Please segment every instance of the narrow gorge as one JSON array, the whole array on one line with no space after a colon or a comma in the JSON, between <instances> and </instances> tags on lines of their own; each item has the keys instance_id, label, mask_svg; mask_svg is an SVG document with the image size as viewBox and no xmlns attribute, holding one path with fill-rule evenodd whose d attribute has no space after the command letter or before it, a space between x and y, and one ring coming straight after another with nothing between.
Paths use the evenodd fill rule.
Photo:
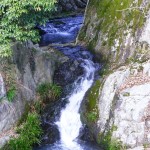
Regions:
<instances>
[{"instance_id":1,"label":"narrow gorge","mask_svg":"<svg viewBox=\"0 0 150 150\"><path fill-rule=\"evenodd\" d=\"M3 150L27 150L31 149L36 150L150 150L150 4L149 0L130 0L126 1L112 0L58 0L57 6L58 10L54 13L54 17L48 21L45 25L37 25L36 27L40 34L40 42L36 44L30 41L21 42L13 40L12 49L12 56L7 59L0 57L0 148ZM41 132L38 136L39 140L36 140L31 144L32 148L27 148L21 147L19 149L7 146L11 140L19 138L20 132L25 124L30 112L38 112L38 118L40 121ZM15 126L21 126L18 131ZM51 87L51 91L46 90Z\"/></svg>"}]
</instances>

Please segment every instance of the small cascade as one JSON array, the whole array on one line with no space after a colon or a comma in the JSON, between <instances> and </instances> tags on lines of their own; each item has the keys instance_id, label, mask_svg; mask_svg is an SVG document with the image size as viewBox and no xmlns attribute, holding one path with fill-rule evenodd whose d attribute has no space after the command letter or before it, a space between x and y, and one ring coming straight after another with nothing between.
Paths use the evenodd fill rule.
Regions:
<instances>
[{"instance_id":1,"label":"small cascade","mask_svg":"<svg viewBox=\"0 0 150 150\"><path fill-rule=\"evenodd\" d=\"M61 111L61 116L59 121L55 123L58 125L61 137L61 143L71 150L76 149L82 149L77 143L75 140L79 135L80 130L82 126L82 124L80 118L79 109L82 101L86 92L91 86L93 82L94 78L94 74L95 70L93 62L90 60L83 60L83 64L82 65L85 71L84 75L83 76L78 78L75 82L75 88L72 94L69 98L68 100L69 102L66 107L66 108ZM79 80L80 82L80 83L78 82Z\"/></svg>"},{"instance_id":2,"label":"small cascade","mask_svg":"<svg viewBox=\"0 0 150 150\"><path fill-rule=\"evenodd\" d=\"M82 101L86 93L93 83L95 78L95 74L99 68L99 64L93 62L93 57L91 53L84 48L78 45L79 46L56 46L55 48L63 53L71 59L66 63L64 63L55 75L55 79L57 76L57 82L61 83L64 87L65 91L64 96L61 100L51 105L45 113L43 119L44 120L45 134L43 138L43 144L34 150L99 150L100 148L96 145L92 143L80 140L78 138L83 128L83 125L80 119L80 115L79 110L81 106ZM82 24L83 20L83 16L75 16L73 17L69 17L57 19L52 20L44 26L41 27L41 30L44 30L45 35L42 35L40 45L43 46L54 43L69 43L75 40L78 32ZM55 116L51 115L55 113ZM67 88L69 84L69 89Z\"/></svg>"},{"instance_id":3,"label":"small cascade","mask_svg":"<svg viewBox=\"0 0 150 150\"><path fill-rule=\"evenodd\" d=\"M61 18L59 19L54 19L46 24L47 25L38 27L44 34L41 36L41 40L40 45L43 46L47 45L51 43L57 43L61 44L68 43L75 41L76 37L81 26L83 22L83 17L81 14L80 16L72 17Z\"/></svg>"}]
</instances>

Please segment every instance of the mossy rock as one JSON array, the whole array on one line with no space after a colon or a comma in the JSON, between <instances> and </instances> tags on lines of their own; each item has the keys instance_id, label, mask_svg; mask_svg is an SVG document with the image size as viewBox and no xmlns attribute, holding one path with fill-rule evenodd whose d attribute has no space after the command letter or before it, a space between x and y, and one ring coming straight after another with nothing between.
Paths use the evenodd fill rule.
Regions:
<instances>
[{"instance_id":1,"label":"mossy rock","mask_svg":"<svg viewBox=\"0 0 150 150\"><path fill-rule=\"evenodd\" d=\"M99 81L98 79L89 91L87 95L87 100L85 108L86 110L85 115L87 122L91 124L96 123L96 121L97 121L99 117L98 102L99 96L99 92L101 84L100 79Z\"/></svg>"}]
</instances>

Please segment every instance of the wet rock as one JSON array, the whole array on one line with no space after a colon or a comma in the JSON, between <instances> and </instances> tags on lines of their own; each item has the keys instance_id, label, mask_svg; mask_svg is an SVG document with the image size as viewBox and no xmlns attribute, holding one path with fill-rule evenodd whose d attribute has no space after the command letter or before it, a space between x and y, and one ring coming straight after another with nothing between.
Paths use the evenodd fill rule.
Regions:
<instances>
[{"instance_id":1,"label":"wet rock","mask_svg":"<svg viewBox=\"0 0 150 150\"><path fill-rule=\"evenodd\" d=\"M60 140L60 134L58 129L57 126L53 124L54 125L49 124L48 122L46 126L46 124L42 125L42 129L43 127L44 129L45 130L43 134L44 134L44 136L41 141L41 145L52 144L56 143L55 142Z\"/></svg>"},{"instance_id":2,"label":"wet rock","mask_svg":"<svg viewBox=\"0 0 150 150\"><path fill-rule=\"evenodd\" d=\"M80 76L83 74L83 69L80 64L82 62L75 60L76 61L72 60L70 60L61 65L59 69L55 71L54 81L60 85L61 86L63 86L71 84Z\"/></svg>"},{"instance_id":3,"label":"wet rock","mask_svg":"<svg viewBox=\"0 0 150 150\"><path fill-rule=\"evenodd\" d=\"M72 11L77 10L83 8L85 8L87 3L87 0L59 0L58 3L58 7L59 5L58 9L59 11L63 10L64 11Z\"/></svg>"},{"instance_id":4,"label":"wet rock","mask_svg":"<svg viewBox=\"0 0 150 150\"><path fill-rule=\"evenodd\" d=\"M2 68L1 64L0 69L3 73L4 77L2 80L2 77L0 73L0 95L2 99L3 98L0 103L0 134L8 130L13 126L14 126L25 110L25 105L28 101L29 103L36 98L36 89L38 85L44 82L47 82L52 83L53 81L53 77L55 69L62 63L63 63L69 59L61 53L56 50L49 47L45 47L42 49L39 48L38 45L32 45L34 44L28 41L27 43L22 44L18 42L14 44L13 49L13 58L9 62L5 63L6 68ZM5 93L3 81L8 80L8 78L4 78L8 76L10 72L14 75L9 79L11 79L9 82L16 85L16 94L14 98L10 103L7 98L8 97L3 97L7 95ZM11 70L9 70L9 69L11 65ZM5 87L5 88L9 88L10 87ZM8 73L6 72L9 71Z\"/></svg>"},{"instance_id":5,"label":"wet rock","mask_svg":"<svg viewBox=\"0 0 150 150\"><path fill-rule=\"evenodd\" d=\"M94 138L91 133L88 127L88 126L85 125L81 130L80 133L79 139L84 140L82 141L92 142L93 141L94 142L95 141Z\"/></svg>"}]
</instances>

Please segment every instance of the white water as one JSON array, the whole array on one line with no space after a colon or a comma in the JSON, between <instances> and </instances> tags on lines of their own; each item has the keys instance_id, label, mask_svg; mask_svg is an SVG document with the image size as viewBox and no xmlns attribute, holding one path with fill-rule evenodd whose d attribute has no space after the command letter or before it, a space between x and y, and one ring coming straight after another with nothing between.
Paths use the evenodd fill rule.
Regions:
<instances>
[{"instance_id":1,"label":"white water","mask_svg":"<svg viewBox=\"0 0 150 150\"><path fill-rule=\"evenodd\" d=\"M82 149L78 143L77 144L76 139L79 135L80 130L82 126L81 119L80 121L80 116L79 112L80 106L85 94L92 84L94 79L94 75L95 71L94 64L91 60L83 60L83 68L85 69L85 73L83 77L79 77L75 83L75 88L72 94L69 98L68 100L69 102L66 106L66 108L61 111L61 113L60 120L57 122L56 123L59 129L61 138L61 144L64 145L65 149L72 150L82 150Z\"/></svg>"}]
</instances>

